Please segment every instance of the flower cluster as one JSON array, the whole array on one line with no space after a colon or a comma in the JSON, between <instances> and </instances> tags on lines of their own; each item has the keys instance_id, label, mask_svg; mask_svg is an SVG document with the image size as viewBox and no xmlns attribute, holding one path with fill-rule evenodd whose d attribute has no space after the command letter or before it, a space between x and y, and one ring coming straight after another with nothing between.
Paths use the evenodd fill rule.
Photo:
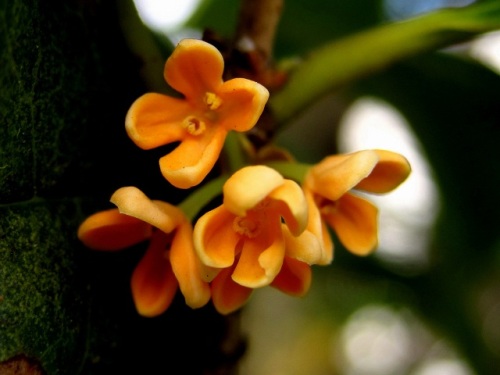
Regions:
<instances>
[{"instance_id":1,"label":"flower cluster","mask_svg":"<svg viewBox=\"0 0 500 375\"><path fill-rule=\"evenodd\" d=\"M196 308L204 306L211 300L216 310L223 314L231 313L245 304L254 289L270 285L290 295L303 296L311 285L311 265L328 265L333 258L332 230L347 249L358 255L367 255L377 246L377 208L355 191L380 194L391 191L404 181L410 173L410 166L403 156L386 150L363 150L355 153L329 156L316 165L309 166L300 178L291 179L275 165L253 164L242 166L227 177L223 176L217 194L222 194L222 205L200 215L193 227L194 214L182 203L176 206L166 202L148 199L137 187L124 187L117 190L110 199L117 207L91 215L79 227L78 236L85 245L96 250L115 251L148 241L147 250L134 271L131 280L132 295L138 312L144 316L157 316L168 308L179 289L189 307ZM181 99L151 93L146 94L133 103L126 117L126 129L131 139L141 148L147 149L173 142L181 142L172 152L160 159L160 171L170 183L179 188L198 186L216 164L229 131L245 132L257 124L268 98L268 91L258 83L242 78L223 81L224 60L216 48L202 41L186 39L180 42L165 65L164 75L167 83L185 96ZM206 192L206 200L213 195ZM295 164L289 161L287 168Z\"/></svg>"}]
</instances>

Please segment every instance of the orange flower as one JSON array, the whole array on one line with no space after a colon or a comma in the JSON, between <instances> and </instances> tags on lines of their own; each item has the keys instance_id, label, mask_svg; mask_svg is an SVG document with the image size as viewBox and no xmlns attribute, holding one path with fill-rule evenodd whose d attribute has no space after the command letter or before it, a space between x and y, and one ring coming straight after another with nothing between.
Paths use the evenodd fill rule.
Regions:
<instances>
[{"instance_id":1,"label":"orange flower","mask_svg":"<svg viewBox=\"0 0 500 375\"><path fill-rule=\"evenodd\" d=\"M216 163L224 143L228 131L233 130L241 132L249 130L255 125L261 114L267 101L269 94L266 88L256 82L242 78L236 78L223 82L222 77L224 66L223 57L215 47L203 41L191 39L184 39L179 43L166 63L164 71L164 78L171 87L185 96L181 99L154 93L145 94L133 103L126 117L126 129L129 136L142 149L150 149L174 142L181 142L173 151L160 159L160 168L163 175L170 183L179 188L189 188L200 183Z\"/></svg>"},{"instance_id":2,"label":"orange flower","mask_svg":"<svg viewBox=\"0 0 500 375\"><path fill-rule=\"evenodd\" d=\"M223 204L203 215L195 225L194 234L195 249L201 260L205 265L214 269L215 276L219 272L234 266L230 273L232 280L241 286L248 288L256 288L271 284L282 269L285 255L303 262L316 258L320 250L317 238L309 234L302 235L307 223L307 206L304 195L299 185L292 181L285 179L276 171L266 166L249 166L239 170L228 179L223 188ZM220 274L219 278L227 278L227 271Z\"/></svg>"},{"instance_id":3,"label":"orange flower","mask_svg":"<svg viewBox=\"0 0 500 375\"><path fill-rule=\"evenodd\" d=\"M211 283L212 302L217 311L222 314L228 314L237 310L245 304L251 296L253 289L236 283L231 277L237 263L230 267L223 269L215 278ZM270 285L287 294L298 297L304 296L307 292L311 284L311 269L309 265L295 259L285 256L281 269Z\"/></svg>"},{"instance_id":4,"label":"orange flower","mask_svg":"<svg viewBox=\"0 0 500 375\"><path fill-rule=\"evenodd\" d=\"M380 194L389 192L401 184L408 176L411 170L409 163L402 155L384 150L366 150L348 154L335 155L327 157L310 169L304 181L303 188L310 207L309 215L314 219L308 224L308 230L318 235L326 232L325 222L334 230L340 240L347 249L358 255L366 255L373 251L378 242L377 209L371 202L347 191L353 189L370 193ZM326 264L332 261L333 254L333 246L328 245L327 235L322 237L325 242L323 257L319 264Z\"/></svg>"},{"instance_id":5,"label":"orange flower","mask_svg":"<svg viewBox=\"0 0 500 375\"><path fill-rule=\"evenodd\" d=\"M201 279L203 267L194 251L192 239L192 226L180 209L165 202L151 200L135 187L123 187L114 193L110 200L119 208L99 212L87 218L78 228L78 237L87 246L96 250L116 251L149 240L148 250L134 270L131 280L131 286L134 302L139 314L149 317L156 316L164 312L170 305L178 287L184 295L187 305L195 309L206 304L210 298L210 290L208 284Z\"/></svg>"}]
</instances>

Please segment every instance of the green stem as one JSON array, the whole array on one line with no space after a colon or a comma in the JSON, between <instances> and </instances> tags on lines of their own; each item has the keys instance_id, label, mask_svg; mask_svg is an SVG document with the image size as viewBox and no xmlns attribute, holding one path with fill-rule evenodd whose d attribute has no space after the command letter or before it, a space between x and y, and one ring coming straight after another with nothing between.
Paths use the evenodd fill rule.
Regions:
<instances>
[{"instance_id":1,"label":"green stem","mask_svg":"<svg viewBox=\"0 0 500 375\"><path fill-rule=\"evenodd\" d=\"M306 175L311 166L310 164L290 162L269 162L265 164L274 169L284 176L284 177L289 178L299 183L303 182Z\"/></svg>"},{"instance_id":2,"label":"green stem","mask_svg":"<svg viewBox=\"0 0 500 375\"><path fill-rule=\"evenodd\" d=\"M247 158L243 148L244 140L242 137L246 137L241 133L230 131L227 135L225 142L223 151L225 158L224 160L226 164L225 166L230 174L240 169L248 164Z\"/></svg>"},{"instance_id":3,"label":"green stem","mask_svg":"<svg viewBox=\"0 0 500 375\"><path fill-rule=\"evenodd\" d=\"M223 151L226 165L224 165L225 173L203 185L199 187L183 201L178 206L192 222L200 210L212 200L222 193L222 188L225 182L232 173L240 169L248 164L246 155L244 151L244 135L236 132L229 132L226 138Z\"/></svg>"},{"instance_id":4,"label":"green stem","mask_svg":"<svg viewBox=\"0 0 500 375\"><path fill-rule=\"evenodd\" d=\"M212 200L222 193L222 188L224 184L228 177L227 175L222 175L214 179L199 187L179 204L178 206L192 222L198 214L200 210L208 204Z\"/></svg>"},{"instance_id":5,"label":"green stem","mask_svg":"<svg viewBox=\"0 0 500 375\"><path fill-rule=\"evenodd\" d=\"M410 20L385 25L332 42L312 52L305 61L292 71L288 83L271 97L269 104L277 121L284 123L326 93L381 70L396 62L421 53L435 50L470 38L475 35L500 28L500 1L479 2L469 7L443 10L425 15Z\"/></svg>"},{"instance_id":6,"label":"green stem","mask_svg":"<svg viewBox=\"0 0 500 375\"><path fill-rule=\"evenodd\" d=\"M163 72L165 61L174 49L174 45L165 36L151 30L141 21L136 8L132 0L117 1L117 8L119 12L121 26L124 38L131 52L138 57L141 64L140 73L149 90L154 92L167 93L170 95L178 95L175 91L168 86L162 75L157 72Z\"/></svg>"}]
</instances>

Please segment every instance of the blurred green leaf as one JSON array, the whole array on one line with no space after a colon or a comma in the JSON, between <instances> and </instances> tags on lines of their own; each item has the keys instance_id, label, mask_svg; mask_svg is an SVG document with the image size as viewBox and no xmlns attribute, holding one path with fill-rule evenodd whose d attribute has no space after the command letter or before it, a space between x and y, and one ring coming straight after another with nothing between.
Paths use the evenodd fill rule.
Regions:
<instances>
[{"instance_id":1,"label":"blurred green leaf","mask_svg":"<svg viewBox=\"0 0 500 375\"><path fill-rule=\"evenodd\" d=\"M200 30L208 29L215 32L219 35L225 37L231 37L236 28L239 9L239 1L225 0L201 0L199 5L189 20L185 22L184 26Z\"/></svg>"},{"instance_id":2,"label":"blurred green leaf","mask_svg":"<svg viewBox=\"0 0 500 375\"><path fill-rule=\"evenodd\" d=\"M337 40L311 51L307 58L291 72L289 80L285 86L270 99L270 106L278 121L285 122L327 93L388 67L394 63L416 55L468 39L475 35L500 28L500 1L490 3L480 3L463 8L442 10L424 15L410 20L384 25Z\"/></svg>"},{"instance_id":3,"label":"blurred green leaf","mask_svg":"<svg viewBox=\"0 0 500 375\"><path fill-rule=\"evenodd\" d=\"M438 224L434 230L434 237L431 249L431 266L428 272L413 279L402 280L415 294L417 301L416 307L439 332L446 335L463 351L479 373L488 375L500 362L486 347L477 318L477 303L482 284L489 275L498 274L495 249L498 239L500 200L497 192L500 181L500 155L497 150L500 139L498 96L500 89L500 76L488 69L472 61L446 54L438 53L418 57L397 65L383 73L361 81L356 85L354 92L361 96L375 96L387 101L403 114L417 135L433 170L441 198L441 210Z\"/></svg>"}]
</instances>

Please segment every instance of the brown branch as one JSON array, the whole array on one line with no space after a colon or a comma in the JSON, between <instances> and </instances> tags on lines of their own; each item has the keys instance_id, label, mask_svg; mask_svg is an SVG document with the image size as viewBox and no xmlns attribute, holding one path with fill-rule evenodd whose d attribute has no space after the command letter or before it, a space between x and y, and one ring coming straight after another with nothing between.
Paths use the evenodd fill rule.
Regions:
<instances>
[{"instance_id":1,"label":"brown branch","mask_svg":"<svg viewBox=\"0 0 500 375\"><path fill-rule=\"evenodd\" d=\"M272 57L274 39L281 14L283 6L283 0L242 0L239 16L239 20L235 38L235 47L242 52L252 52L256 50L265 66L269 63Z\"/></svg>"},{"instance_id":2,"label":"brown branch","mask_svg":"<svg viewBox=\"0 0 500 375\"><path fill-rule=\"evenodd\" d=\"M284 0L241 0L237 26L230 50L227 69L227 78L236 77L244 77L260 83L266 87L271 93L281 87L286 81L285 73L275 70L273 62L273 52L276 32L284 4ZM258 148L268 143L273 135L273 129L275 122L269 111L265 110L258 123L249 133L249 137L253 145Z\"/></svg>"}]
</instances>

